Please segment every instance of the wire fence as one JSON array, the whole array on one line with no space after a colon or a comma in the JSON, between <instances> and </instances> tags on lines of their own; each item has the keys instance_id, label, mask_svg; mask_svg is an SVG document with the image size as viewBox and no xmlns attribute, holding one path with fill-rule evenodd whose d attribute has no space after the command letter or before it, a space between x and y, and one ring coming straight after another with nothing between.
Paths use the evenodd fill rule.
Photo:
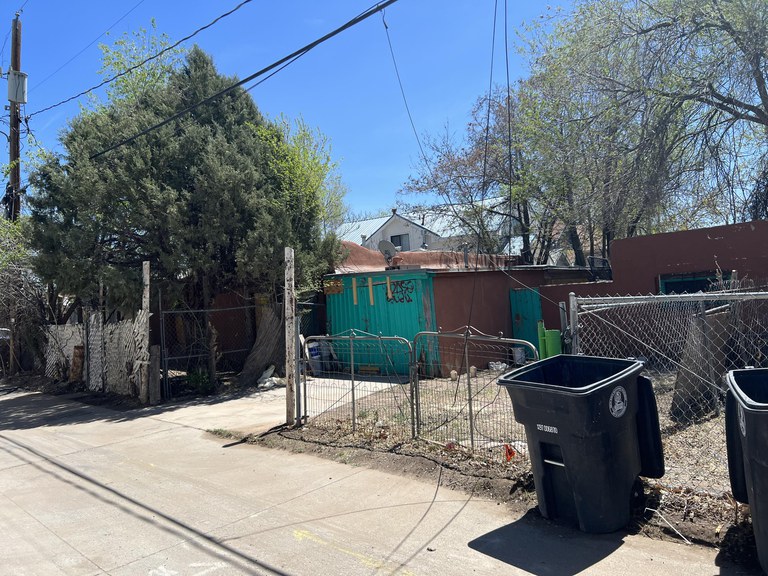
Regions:
<instances>
[{"instance_id":1,"label":"wire fence","mask_svg":"<svg viewBox=\"0 0 768 576\"><path fill-rule=\"evenodd\" d=\"M330 436L359 434L364 438L395 442L403 441L413 437L413 388L410 376L411 346L408 340L395 337L380 337L357 331L332 336L311 336L306 339L304 347L306 360L303 380L305 407L304 419L311 422L312 426Z\"/></svg>"},{"instance_id":2,"label":"wire fence","mask_svg":"<svg viewBox=\"0 0 768 576\"><path fill-rule=\"evenodd\" d=\"M685 295L659 295L639 297L616 297L574 298L571 303L577 314L577 329L574 340L574 351L585 355L624 358L632 357L644 360L644 373L652 380L658 407L667 471L661 482L670 488L690 488L712 493L728 492L730 488L728 476L724 410L725 390L724 377L729 370L751 366L768 366L768 292L720 291Z\"/></svg>"},{"instance_id":3,"label":"wire fence","mask_svg":"<svg viewBox=\"0 0 768 576\"><path fill-rule=\"evenodd\" d=\"M163 398L170 398L190 393L211 393L215 391L217 381L223 374L234 374L242 369L255 341L255 306L236 307L202 310L184 310L162 311L160 319L163 381Z\"/></svg>"},{"instance_id":4,"label":"wire fence","mask_svg":"<svg viewBox=\"0 0 768 576\"><path fill-rule=\"evenodd\" d=\"M424 332L417 335L412 342L402 338L377 336L358 331L350 331L339 335L308 337L305 343L304 416L308 426L329 438L356 434L364 439L397 443L416 438L452 448L460 448L495 460L526 459L525 434L523 426L515 422L511 404L504 390L497 385L497 380L503 371L537 357L536 349L527 342L490 336L465 328L459 331L448 333Z\"/></svg>"}]
</instances>

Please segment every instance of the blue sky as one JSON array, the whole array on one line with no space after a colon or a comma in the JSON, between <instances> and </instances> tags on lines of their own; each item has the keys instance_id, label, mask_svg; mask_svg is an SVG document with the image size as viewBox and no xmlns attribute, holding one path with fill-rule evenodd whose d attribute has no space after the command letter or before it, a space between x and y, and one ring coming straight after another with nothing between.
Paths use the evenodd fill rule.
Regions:
<instances>
[{"instance_id":1,"label":"blue sky","mask_svg":"<svg viewBox=\"0 0 768 576\"><path fill-rule=\"evenodd\" d=\"M397 192L414 171L419 152L400 93L381 16L377 15L323 44L251 92L259 108L269 117L300 117L329 136L342 178L348 187L347 202L355 212L389 210L397 200ZM206 1L188 0L140 0L83 1L19 0L4 4L0 19L0 41L5 38L16 10L22 6L22 71L29 75L27 115L79 92L101 81L99 41L109 43L124 33L148 26L154 17L159 31L176 41L237 5L239 0ZM384 12L411 113L419 134L438 134L446 128L461 135L474 102L489 86L494 0L400 0ZM255 0L191 40L210 54L221 73L245 77L338 27L371 6L374 0L282 0ZM32 117L29 129L46 148L55 148L58 134L79 109L76 101ZM546 3L509 0L508 13L510 39L521 25L549 12ZM494 81L501 84L505 78L503 44L503 1L499 1ZM511 79L526 76L524 62L511 45ZM0 60L5 72L10 60L10 38L6 39ZM112 26L108 36L87 47Z\"/></svg>"}]
</instances>

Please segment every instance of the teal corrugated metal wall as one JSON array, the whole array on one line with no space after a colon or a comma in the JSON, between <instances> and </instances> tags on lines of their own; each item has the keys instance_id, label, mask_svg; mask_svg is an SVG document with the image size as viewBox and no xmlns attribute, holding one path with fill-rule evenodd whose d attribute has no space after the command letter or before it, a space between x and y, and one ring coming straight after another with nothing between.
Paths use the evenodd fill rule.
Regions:
<instances>
[{"instance_id":1,"label":"teal corrugated metal wall","mask_svg":"<svg viewBox=\"0 0 768 576\"><path fill-rule=\"evenodd\" d=\"M432 281L432 274L425 271L411 272L397 272L390 273L384 272L350 275L334 278L341 281L341 293L329 293L326 298L328 331L330 335L339 334L351 329L363 331L374 335L399 336L411 341L418 332L428 330L436 330ZM396 369L400 373L408 374L407 366L398 360ZM388 297L387 278L389 279L392 298ZM356 288L353 292L353 278L356 282ZM357 295L357 303L355 304L354 291Z\"/></svg>"}]
</instances>

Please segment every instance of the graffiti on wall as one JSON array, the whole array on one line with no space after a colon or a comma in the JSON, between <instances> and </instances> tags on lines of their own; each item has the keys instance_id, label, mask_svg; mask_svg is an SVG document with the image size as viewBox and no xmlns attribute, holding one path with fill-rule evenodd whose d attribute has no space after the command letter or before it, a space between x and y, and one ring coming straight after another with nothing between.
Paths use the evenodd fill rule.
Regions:
<instances>
[{"instance_id":1,"label":"graffiti on wall","mask_svg":"<svg viewBox=\"0 0 768 576\"><path fill-rule=\"evenodd\" d=\"M411 303L413 300L412 295L415 291L415 284L413 280L397 280L391 282L391 298L387 298L388 302L395 303Z\"/></svg>"}]
</instances>

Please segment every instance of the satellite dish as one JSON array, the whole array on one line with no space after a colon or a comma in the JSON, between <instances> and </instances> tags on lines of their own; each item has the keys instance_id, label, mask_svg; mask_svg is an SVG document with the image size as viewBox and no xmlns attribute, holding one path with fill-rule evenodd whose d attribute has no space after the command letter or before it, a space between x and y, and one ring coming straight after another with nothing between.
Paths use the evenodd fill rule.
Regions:
<instances>
[{"instance_id":1,"label":"satellite dish","mask_svg":"<svg viewBox=\"0 0 768 576\"><path fill-rule=\"evenodd\" d=\"M396 254L397 250L393 243L389 241L385 240L381 240L378 245L378 249L384 256L386 260L388 265L390 264L392 259Z\"/></svg>"}]
</instances>

